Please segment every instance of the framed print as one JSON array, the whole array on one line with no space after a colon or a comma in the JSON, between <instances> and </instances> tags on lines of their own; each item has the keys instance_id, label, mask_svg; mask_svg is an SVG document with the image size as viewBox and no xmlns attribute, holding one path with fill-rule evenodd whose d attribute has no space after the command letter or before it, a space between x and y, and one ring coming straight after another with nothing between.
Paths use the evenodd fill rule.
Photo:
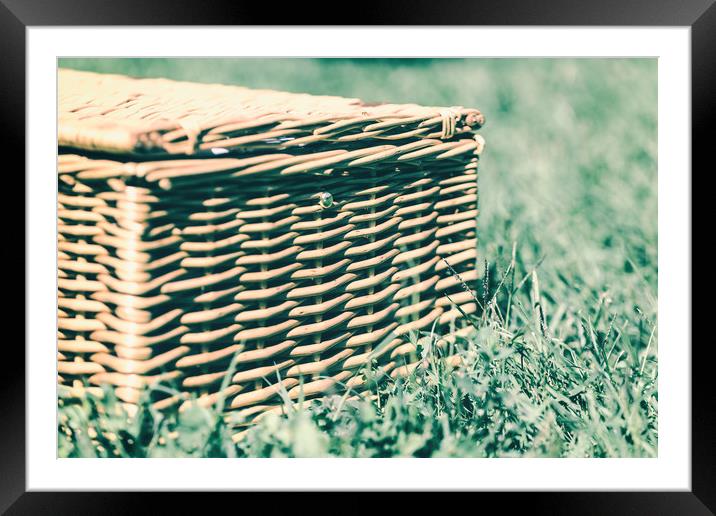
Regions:
<instances>
[{"instance_id":1,"label":"framed print","mask_svg":"<svg viewBox=\"0 0 716 516\"><path fill-rule=\"evenodd\" d=\"M705 153L705 127L711 122L715 9L708 1L659 6L552 3L538 14L525 3L446 8L424 3L363 10L351 27L285 10L268 19L260 6L227 5L222 15L194 4L102 5L3 1L2 61L7 156L21 157L27 174L7 174L7 192L26 191L26 248L12 242L6 254L15 273L24 248L26 349L7 356L1 506L11 513L155 510L166 503L117 491L467 491L476 496L515 490L530 508L549 513L711 513L715 508L707 347L691 337L691 169ZM8 219L8 230L20 232L17 216Z\"/></svg>"}]
</instances>

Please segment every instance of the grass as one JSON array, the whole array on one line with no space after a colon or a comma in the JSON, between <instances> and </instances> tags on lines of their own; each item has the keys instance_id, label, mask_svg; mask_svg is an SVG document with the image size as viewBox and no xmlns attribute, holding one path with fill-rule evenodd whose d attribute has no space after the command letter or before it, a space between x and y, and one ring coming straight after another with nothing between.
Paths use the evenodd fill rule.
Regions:
<instances>
[{"instance_id":1,"label":"grass","mask_svg":"<svg viewBox=\"0 0 716 516\"><path fill-rule=\"evenodd\" d=\"M480 167L480 250L483 281L475 294L483 309L467 322L472 331L465 337L425 334L415 335L427 366L405 380L378 382L374 388L376 399L351 401L338 395L280 417L267 416L235 445L217 411L196 408L183 413L161 415L144 406L129 420L108 392L101 404L91 399L59 407L58 448L59 456L191 456L494 457L517 456L560 457L652 457L657 455L657 220L656 59L338 60L67 60L59 62L66 67L361 97L367 100L474 106L486 113L488 122L482 133L488 143ZM440 359L436 339L450 338L463 363L451 371Z\"/></svg>"}]
</instances>

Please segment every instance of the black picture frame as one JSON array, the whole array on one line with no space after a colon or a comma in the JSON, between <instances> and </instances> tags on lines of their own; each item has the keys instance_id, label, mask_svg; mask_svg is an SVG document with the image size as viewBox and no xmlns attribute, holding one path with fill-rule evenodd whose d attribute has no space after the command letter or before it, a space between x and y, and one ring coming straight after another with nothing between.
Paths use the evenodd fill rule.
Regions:
<instances>
[{"instance_id":1,"label":"black picture frame","mask_svg":"<svg viewBox=\"0 0 716 516\"><path fill-rule=\"evenodd\" d=\"M16 170L24 170L25 112L26 29L31 26L106 25L290 25L529 25L690 26L692 51L692 168L705 163L710 144L706 130L713 122L716 103L716 8L713 0L605 0L588 2L581 0L521 0L442 2L423 0L395 0L384 5L364 0L348 11L349 4L294 3L276 4L222 0L209 3L185 0L124 0L120 3L106 0L0 0L0 129L6 157L18 158L19 163L4 170L4 192L27 192L25 178ZM710 354L711 340L694 340L692 347L692 490L688 492L643 492L535 493L509 494L511 510L522 504L532 512L555 514L709 514L716 512L716 487L714 407ZM3 367L0 378L0 510L13 514L122 514L132 512L166 512L170 498L187 509L199 499L175 493L154 496L117 493L51 493L25 492L26 467L25 422L25 354L18 341L5 334L3 359L13 367ZM23 285L10 285L11 281L21 282L20 270L29 275L19 243L25 241L25 228L16 222L18 209L4 207L6 230L15 251L4 251L4 288L24 293ZM263 503L280 510L275 496L261 493ZM305 506L304 494L295 493L287 504ZM400 503L401 510L408 510L403 499L393 498L386 506ZM225 503L224 494L210 503L218 508ZM470 495L485 498L506 495L482 493ZM420 503L422 497L414 495L412 500Z\"/></svg>"}]
</instances>

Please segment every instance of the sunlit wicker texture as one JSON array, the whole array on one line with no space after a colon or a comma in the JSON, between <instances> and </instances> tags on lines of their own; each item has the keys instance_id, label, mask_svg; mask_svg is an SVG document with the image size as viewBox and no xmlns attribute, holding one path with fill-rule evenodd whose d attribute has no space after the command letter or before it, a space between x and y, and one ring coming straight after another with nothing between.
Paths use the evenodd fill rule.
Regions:
<instances>
[{"instance_id":1,"label":"sunlit wicker texture","mask_svg":"<svg viewBox=\"0 0 716 516\"><path fill-rule=\"evenodd\" d=\"M277 404L277 377L291 397L320 395L336 387L361 389L361 368L373 358L387 374L405 374L418 362L407 332L444 325L477 307L462 283L476 280L477 159L484 142L472 132L484 121L477 110L399 106L391 113L386 106L370 107L351 100L308 97L314 105L338 111L334 116L293 111L287 123L265 108L262 121L222 122L222 130L208 129L199 122L152 121L147 134L135 121L126 126L117 112L145 113L141 102L167 117L155 101L136 93L148 82L157 96L186 88L194 93L204 88L234 91L231 87L194 85L170 87L171 81L142 81L63 72L72 78L68 93L61 85L59 186L60 374L65 384L113 384L120 399L135 404L145 385L163 379L181 388L181 399L194 392L205 403L216 402L223 382L227 407L256 414ZM130 144L123 148L97 146L109 137L92 135L103 130ZM112 158L75 154L83 147L119 154ZM106 103L88 102L81 94L94 79L95 89L88 93ZM112 85L109 107L97 81ZM329 191L334 203L321 206L320 194ZM237 369L228 382L224 380L232 357ZM194 155L167 160L157 157L184 152ZM213 157L212 149L226 149L229 157ZM349 106L382 113L348 112ZM158 403L163 406L179 400L169 396ZM137 158L143 153L153 155L152 161ZM123 83L132 94L119 95ZM304 109L308 98L296 95Z\"/></svg>"}]
</instances>

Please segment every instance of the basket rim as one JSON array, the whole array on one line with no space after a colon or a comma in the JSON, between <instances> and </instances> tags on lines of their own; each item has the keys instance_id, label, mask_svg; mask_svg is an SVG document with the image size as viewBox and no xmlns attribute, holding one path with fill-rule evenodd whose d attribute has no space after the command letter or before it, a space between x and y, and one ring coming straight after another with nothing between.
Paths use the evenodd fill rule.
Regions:
<instances>
[{"instance_id":1,"label":"basket rim","mask_svg":"<svg viewBox=\"0 0 716 516\"><path fill-rule=\"evenodd\" d=\"M299 150L303 153L337 143L346 148L397 144L426 140L448 141L470 136L485 123L484 115L477 109L459 106L441 107L412 104L366 103L356 98L296 93L219 84L198 83L159 78L133 78L125 75L105 74L60 68L58 74L58 146L106 153L160 157L164 155L211 157L239 152L260 153Z\"/></svg>"}]
</instances>

